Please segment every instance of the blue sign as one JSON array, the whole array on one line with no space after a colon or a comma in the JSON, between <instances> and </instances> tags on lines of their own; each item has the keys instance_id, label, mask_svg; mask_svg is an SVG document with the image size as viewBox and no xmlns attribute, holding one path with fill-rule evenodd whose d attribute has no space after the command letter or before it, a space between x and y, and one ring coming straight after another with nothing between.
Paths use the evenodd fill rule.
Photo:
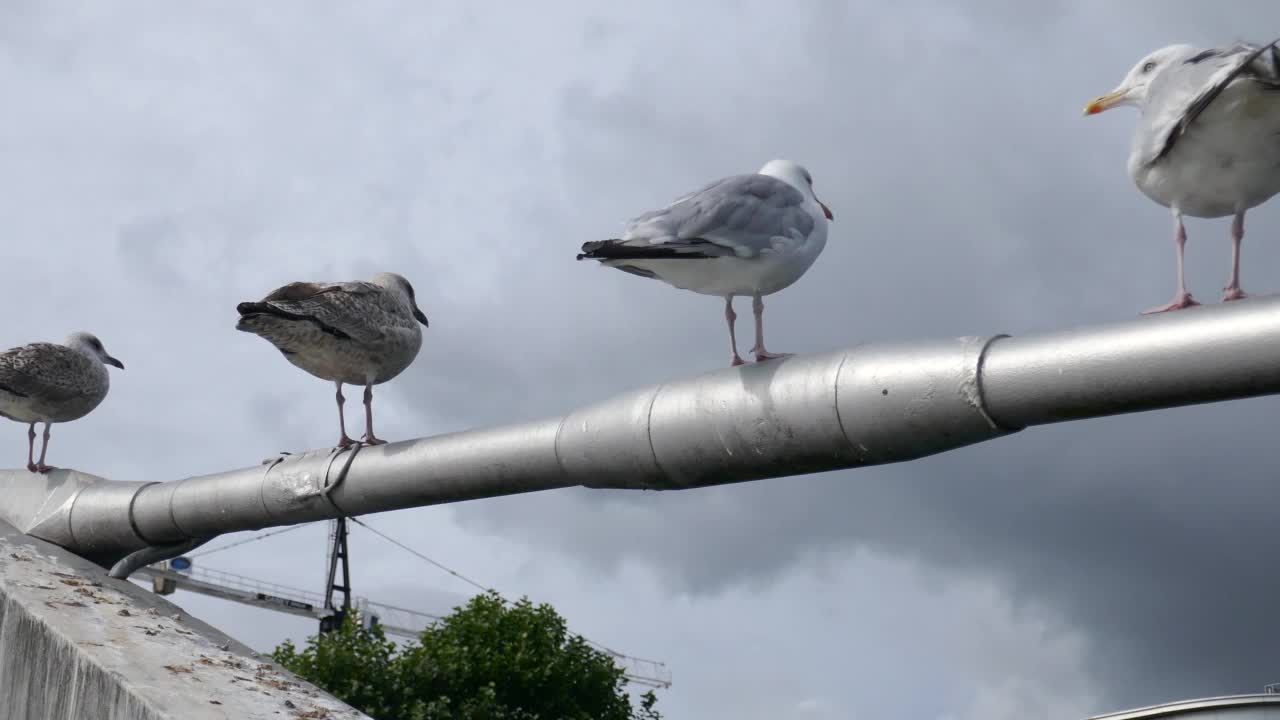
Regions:
<instances>
[{"instance_id":1,"label":"blue sign","mask_svg":"<svg viewBox=\"0 0 1280 720\"><path fill-rule=\"evenodd\" d=\"M192 562L190 558L184 556L171 559L169 565L171 569L181 572L190 570L192 566Z\"/></svg>"}]
</instances>

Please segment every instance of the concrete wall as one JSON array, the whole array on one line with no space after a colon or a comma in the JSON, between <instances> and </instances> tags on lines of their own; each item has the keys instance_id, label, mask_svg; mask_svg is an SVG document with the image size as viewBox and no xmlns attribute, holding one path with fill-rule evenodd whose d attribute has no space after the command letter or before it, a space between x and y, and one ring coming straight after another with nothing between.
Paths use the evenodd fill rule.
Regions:
<instances>
[{"instance_id":1,"label":"concrete wall","mask_svg":"<svg viewBox=\"0 0 1280 720\"><path fill-rule=\"evenodd\" d=\"M23 535L7 523L0 522L0 720L342 720L369 719L170 603L129 582L107 578L105 570L51 544Z\"/></svg>"}]
</instances>

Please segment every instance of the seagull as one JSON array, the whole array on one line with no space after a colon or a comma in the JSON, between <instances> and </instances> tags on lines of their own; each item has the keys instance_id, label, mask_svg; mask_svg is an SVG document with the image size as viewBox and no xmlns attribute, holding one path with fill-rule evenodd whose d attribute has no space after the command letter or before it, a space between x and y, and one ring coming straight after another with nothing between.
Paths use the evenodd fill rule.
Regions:
<instances>
[{"instance_id":1,"label":"seagull","mask_svg":"<svg viewBox=\"0 0 1280 720\"><path fill-rule=\"evenodd\" d=\"M374 435L372 417L372 387L395 378L416 359L423 337L417 323L428 326L428 319L417 306L413 287L403 276L387 272L374 274L368 281L344 282L293 282L276 289L260 301L239 303L237 310L241 316L235 329L259 335L270 342L294 365L319 378L335 383L340 429L339 449L355 444L345 430L343 384L363 385L366 427L363 444L374 445L386 443Z\"/></svg>"},{"instance_id":2,"label":"seagull","mask_svg":"<svg viewBox=\"0 0 1280 720\"><path fill-rule=\"evenodd\" d=\"M69 422L85 416L102 402L109 390L109 376L104 364L124 369L122 362L109 355L98 338L88 332L75 332L61 344L37 342L10 349L0 354L0 416L29 425L28 433L29 447L27 469L32 472L45 473L55 468L45 464L51 424ZM38 460L34 459L35 424L44 422L42 449Z\"/></svg>"},{"instance_id":3,"label":"seagull","mask_svg":"<svg viewBox=\"0 0 1280 720\"><path fill-rule=\"evenodd\" d=\"M628 222L622 238L584 243L577 260L592 259L631 274L656 279L680 289L724 298L731 350L731 367L745 364L736 347L734 296L752 296L755 321L755 344L752 350L757 362L790 355L766 350L763 333L763 297L789 287L807 271L825 247L829 221L834 218L829 208L815 197L811 173L793 160L774 159L765 164L757 173L725 177L678 199L663 208L644 213Z\"/></svg>"},{"instance_id":4,"label":"seagull","mask_svg":"<svg viewBox=\"0 0 1280 720\"><path fill-rule=\"evenodd\" d=\"M1280 190L1280 55L1274 42L1263 46L1241 44L1226 48L1201 49L1188 45L1171 45L1152 52L1135 65L1116 89L1087 103L1085 115L1093 115L1121 105L1137 105L1141 114L1134 134L1127 169L1139 189L1152 200L1173 210L1178 288L1172 302L1143 312L1156 313L1198 305L1186 288L1183 266L1186 233L1182 217L1218 218L1232 215L1232 271L1222 299L1226 302L1247 297L1240 285L1240 251L1246 211L1267 201Z\"/></svg>"}]
</instances>

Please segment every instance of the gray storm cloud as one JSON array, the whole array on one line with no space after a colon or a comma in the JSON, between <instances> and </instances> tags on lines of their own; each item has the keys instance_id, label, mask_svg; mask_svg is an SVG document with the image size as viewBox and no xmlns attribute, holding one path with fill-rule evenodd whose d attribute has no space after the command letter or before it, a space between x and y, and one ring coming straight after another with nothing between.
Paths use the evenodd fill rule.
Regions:
<instances>
[{"instance_id":1,"label":"gray storm cloud","mask_svg":"<svg viewBox=\"0 0 1280 720\"><path fill-rule=\"evenodd\" d=\"M615 236L625 220L723 175L749 171L778 155L805 163L836 218L825 254L800 282L769 300L770 349L800 353L899 338L1026 332L1133 316L1173 290L1169 214L1140 195L1123 171L1134 116L1080 117L1084 101L1113 87L1137 58L1163 44L1269 40L1280 14L1269 0L1217 6L1188 2L830 2L647 4L622 9L561 2L489 12L464 4L429 10L407 2L348 6L285 2L245 10L214 3L133 11L12 2L0 27L0 226L5 234L9 346L89 328L130 365L94 416L58 429L59 462L115 478L160 480L254 464L269 454L328 441L332 392L234 329L234 305L293 279L352 279L383 269L404 272L432 322L418 363L386 388L379 433L397 439L549 415L634 387L723 365L723 323L718 302L572 259L582 241ZM583 585L582 597L639 595L675 614L689 598L780 613L800 600L785 593L814 556L853 558L865 549L916 563L932 576L992 581L1014 606L1052 614L1084 637L1088 679L1100 689L1093 711L1206 694L1256 690L1277 676L1271 570L1275 400L1264 399L1045 428L907 465L677 493L559 492L462 504L448 515L474 537L571 560L550 577L626 578L628 591ZM1230 269L1227 223L1191 221L1187 261L1193 293L1212 299ZM1255 293L1280 288L1277 208L1251 210L1244 282ZM320 532L240 559L261 573L315 570ZM859 645L836 659L793 653L760 661L810 674L840 663L869 663L876 653ZM361 581L399 596L417 578L379 558ZM840 716L839 704L807 688L794 717ZM689 644L689 658L716 668L740 651ZM26 453L22 429L0 427L0 461ZM857 604L887 592L871 577L848 580ZM745 706L769 683L737 682ZM630 577L637 563L658 579L658 590ZM775 638L791 625L774 621L752 634ZM689 692L719 697L705 673ZM968 655L939 684L962 683ZM1011 660L992 672L1034 674ZM921 682L905 664L898 676L904 687ZM396 515L401 533L426 524Z\"/></svg>"}]
</instances>

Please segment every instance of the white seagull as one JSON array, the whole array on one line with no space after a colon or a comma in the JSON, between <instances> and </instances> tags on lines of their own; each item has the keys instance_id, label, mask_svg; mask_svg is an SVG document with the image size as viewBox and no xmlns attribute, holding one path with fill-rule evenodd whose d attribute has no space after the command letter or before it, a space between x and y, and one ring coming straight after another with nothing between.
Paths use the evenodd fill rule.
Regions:
<instances>
[{"instance_id":1,"label":"white seagull","mask_svg":"<svg viewBox=\"0 0 1280 720\"><path fill-rule=\"evenodd\" d=\"M418 323L428 326L427 318L416 304L414 289L404 277L394 273L377 273L366 282L294 282L276 289L258 302L241 302L237 307L240 316L236 329L258 335L273 344L292 364L317 377L335 383L340 425L339 448L345 448L355 443L345 431L343 384L363 385L366 420L365 444L373 445L385 443L374 435L372 417L372 386L393 379L412 363L421 347L422 335Z\"/></svg>"},{"instance_id":2,"label":"white seagull","mask_svg":"<svg viewBox=\"0 0 1280 720\"><path fill-rule=\"evenodd\" d=\"M1172 302L1144 311L1151 314L1198 305L1186 288L1183 266L1183 254L1186 238L1182 215L1205 218L1232 216L1232 271L1222 301L1247 297L1240 285L1240 247L1244 232L1244 213L1280 192L1280 56L1274 43L1265 46L1242 44L1227 48L1200 49L1189 45L1171 45L1155 51L1139 61L1116 89L1089 102L1084 112L1089 116L1122 105L1138 106L1141 115L1134 134L1127 170L1139 189L1155 202L1171 209L1174 216L1178 287Z\"/></svg>"},{"instance_id":3,"label":"white seagull","mask_svg":"<svg viewBox=\"0 0 1280 720\"><path fill-rule=\"evenodd\" d=\"M109 392L109 375L103 364L123 369L124 365L106 352L102 342L90 333L78 332L71 335L61 344L38 342L17 347L0 354L0 416L29 425L28 433L29 447L27 469L32 472L46 473L54 467L45 464L51 424L69 422L85 416L101 403ZM44 422L42 450L37 461L34 457L35 425Z\"/></svg>"},{"instance_id":4,"label":"white seagull","mask_svg":"<svg viewBox=\"0 0 1280 720\"><path fill-rule=\"evenodd\" d=\"M766 163L757 173L726 177L680 198L664 208L648 212L629 221L621 238L584 243L577 260L590 259L635 275L660 280L681 289L724 298L733 367L744 363L736 348L734 296L752 296L756 338L753 350L757 362L789 355L766 351L763 334L763 297L788 287L805 273L825 247L831 211L815 197L811 173L793 161L778 159Z\"/></svg>"}]
</instances>

